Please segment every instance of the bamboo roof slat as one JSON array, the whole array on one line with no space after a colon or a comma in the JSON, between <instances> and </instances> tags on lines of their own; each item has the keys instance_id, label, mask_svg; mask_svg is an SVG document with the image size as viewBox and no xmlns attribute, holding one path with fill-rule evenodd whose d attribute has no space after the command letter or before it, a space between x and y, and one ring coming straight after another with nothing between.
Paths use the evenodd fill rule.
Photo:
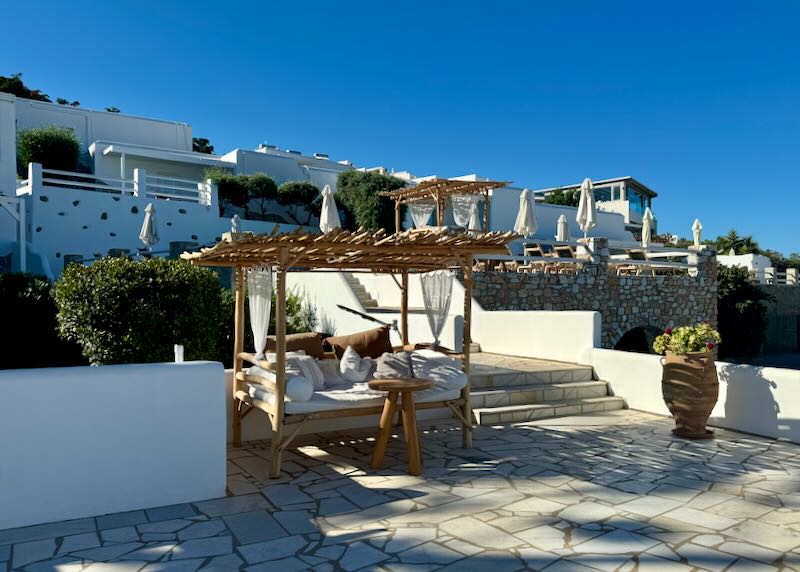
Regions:
<instances>
[{"instance_id":1,"label":"bamboo roof slat","mask_svg":"<svg viewBox=\"0 0 800 572\"><path fill-rule=\"evenodd\" d=\"M192 253L184 252L181 257L196 265L237 267L280 264L280 252L285 249L293 269L364 269L377 272L424 271L460 266L462 260L469 255L509 254L507 244L519 236L512 232L470 233L445 227L409 230L388 236L384 230L370 231L362 229L352 232L340 229L327 233L313 233L301 230L280 233L277 225L270 233L261 234L245 233L225 233L218 244Z\"/></svg>"}]
</instances>

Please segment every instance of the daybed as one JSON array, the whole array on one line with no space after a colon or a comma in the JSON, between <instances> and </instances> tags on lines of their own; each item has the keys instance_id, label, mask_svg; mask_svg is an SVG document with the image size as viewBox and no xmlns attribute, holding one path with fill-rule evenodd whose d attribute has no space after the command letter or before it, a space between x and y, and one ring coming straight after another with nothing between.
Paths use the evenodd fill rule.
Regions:
<instances>
[{"instance_id":1,"label":"daybed","mask_svg":"<svg viewBox=\"0 0 800 572\"><path fill-rule=\"evenodd\" d=\"M409 345L408 310L408 273L453 269L462 273L464 289L463 332L462 353L447 355L414 351L419 377L433 378L437 385L417 396L418 409L449 408L462 424L462 444L471 447L471 411L469 403L469 360L473 255L509 254L508 244L519 236L512 232L476 234L444 228L413 229L389 235L382 230L352 232L336 229L326 233L312 233L301 230L281 234L277 225L270 234L226 233L218 244L194 253L184 253L181 257L197 265L231 267L235 270L235 308L233 440L236 447L241 443L241 420L255 410L267 412L272 426L270 476L279 477L282 453L308 420L375 414L382 412L381 401L367 389L360 387L345 391L323 389L304 402L286 401L287 392L286 285L286 272L291 271L334 270L338 271L388 273L394 277L401 294L400 329L403 349L414 349ZM270 267L276 274L275 363L243 351L244 339L245 269ZM244 360L272 374L242 369ZM458 375L459 364L463 371Z\"/></svg>"}]
</instances>

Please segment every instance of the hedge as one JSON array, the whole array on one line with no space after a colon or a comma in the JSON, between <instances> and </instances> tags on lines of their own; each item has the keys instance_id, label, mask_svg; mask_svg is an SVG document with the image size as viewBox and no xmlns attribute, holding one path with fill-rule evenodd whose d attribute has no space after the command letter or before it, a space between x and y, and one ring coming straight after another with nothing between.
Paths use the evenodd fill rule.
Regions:
<instances>
[{"instance_id":1,"label":"hedge","mask_svg":"<svg viewBox=\"0 0 800 572\"><path fill-rule=\"evenodd\" d=\"M126 363L166 362L174 359L173 344L184 344L186 360L217 359L221 356L222 292L217 275L211 270L193 266L184 261L155 258L142 261L134 261L124 258L106 257L86 266L73 264L68 266L54 286L54 296L58 311L58 324L62 336L80 345L86 358L94 365Z\"/></svg>"},{"instance_id":2,"label":"hedge","mask_svg":"<svg viewBox=\"0 0 800 572\"><path fill-rule=\"evenodd\" d=\"M51 296L51 285L44 277L30 274L12 273L0 273L0 314L3 326L0 330L0 369L5 369L85 365L86 361L81 355L80 347L75 343L62 340L58 334L58 324L56 318L56 306Z\"/></svg>"},{"instance_id":3,"label":"hedge","mask_svg":"<svg viewBox=\"0 0 800 572\"><path fill-rule=\"evenodd\" d=\"M20 131L17 135L17 168L20 176L26 176L28 163L40 163L44 168L68 171L75 171L77 167L80 153L80 144L73 130L67 128L52 126L48 126Z\"/></svg>"},{"instance_id":4,"label":"hedge","mask_svg":"<svg viewBox=\"0 0 800 572\"><path fill-rule=\"evenodd\" d=\"M336 197L337 205L341 207L344 212L343 226L347 229L355 230L360 227L368 229L376 229L385 228L390 234L395 232L395 214L393 201L378 194L382 192L402 188L405 184L402 180L392 176L369 172L351 170L343 172L338 175Z\"/></svg>"}]
</instances>

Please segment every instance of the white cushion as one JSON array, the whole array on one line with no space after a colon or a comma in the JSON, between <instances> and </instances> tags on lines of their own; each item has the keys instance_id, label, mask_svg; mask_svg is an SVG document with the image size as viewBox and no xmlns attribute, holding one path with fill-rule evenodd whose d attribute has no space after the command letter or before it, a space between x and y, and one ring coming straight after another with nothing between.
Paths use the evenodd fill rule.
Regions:
<instances>
[{"instance_id":1,"label":"white cushion","mask_svg":"<svg viewBox=\"0 0 800 572\"><path fill-rule=\"evenodd\" d=\"M292 367L297 367L300 371L302 376L312 381L315 391L321 390L325 388L325 380L324 375L317 364L317 360L311 356L303 355L291 358L290 359Z\"/></svg>"},{"instance_id":2,"label":"white cushion","mask_svg":"<svg viewBox=\"0 0 800 572\"><path fill-rule=\"evenodd\" d=\"M301 376L292 376L287 380L286 391L286 400L292 402L303 402L311 400L314 393L314 383L305 377Z\"/></svg>"},{"instance_id":3,"label":"white cushion","mask_svg":"<svg viewBox=\"0 0 800 572\"><path fill-rule=\"evenodd\" d=\"M317 364L323 375L325 382L325 387L330 388L336 386L347 385L351 385L353 384L343 378L340 372L340 363L338 359L332 358L319 360Z\"/></svg>"},{"instance_id":4,"label":"white cushion","mask_svg":"<svg viewBox=\"0 0 800 572\"><path fill-rule=\"evenodd\" d=\"M286 401L299 402L308 401L312 398L314 391L314 383L310 380L300 374L299 370L287 368ZM248 392L251 397L261 400L268 401L272 399L272 392L269 387L261 384L250 382ZM251 366L246 373L253 376L262 377L274 383L276 379L275 371L265 370L256 366Z\"/></svg>"},{"instance_id":5,"label":"white cushion","mask_svg":"<svg viewBox=\"0 0 800 572\"><path fill-rule=\"evenodd\" d=\"M374 367L374 362L370 357L363 358L354 350L352 346L348 346L345 351L340 361L340 373L345 380L355 383L366 381L372 372Z\"/></svg>"}]
</instances>

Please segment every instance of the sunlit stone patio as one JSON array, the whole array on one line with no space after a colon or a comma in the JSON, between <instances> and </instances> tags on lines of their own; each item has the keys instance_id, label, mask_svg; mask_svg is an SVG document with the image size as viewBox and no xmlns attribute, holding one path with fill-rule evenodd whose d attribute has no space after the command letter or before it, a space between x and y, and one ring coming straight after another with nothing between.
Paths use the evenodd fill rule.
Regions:
<instances>
[{"instance_id":1,"label":"sunlit stone patio","mask_svg":"<svg viewBox=\"0 0 800 572\"><path fill-rule=\"evenodd\" d=\"M422 436L426 468L422 477L406 476L402 439L394 439L387 453L387 469L378 472L368 469L372 431L305 437L286 455L286 476L280 481L267 480L268 443L255 443L229 453L229 498L4 531L0 531L0 570L238 570L385 570L389 571L476 570L496 572L516 570L580 571L591 570L800 570L800 446L719 430L716 441L692 442L671 439L669 420L636 412L620 411L507 426L476 428L474 449L460 449L460 432L449 425L429 426Z\"/></svg>"}]
</instances>

